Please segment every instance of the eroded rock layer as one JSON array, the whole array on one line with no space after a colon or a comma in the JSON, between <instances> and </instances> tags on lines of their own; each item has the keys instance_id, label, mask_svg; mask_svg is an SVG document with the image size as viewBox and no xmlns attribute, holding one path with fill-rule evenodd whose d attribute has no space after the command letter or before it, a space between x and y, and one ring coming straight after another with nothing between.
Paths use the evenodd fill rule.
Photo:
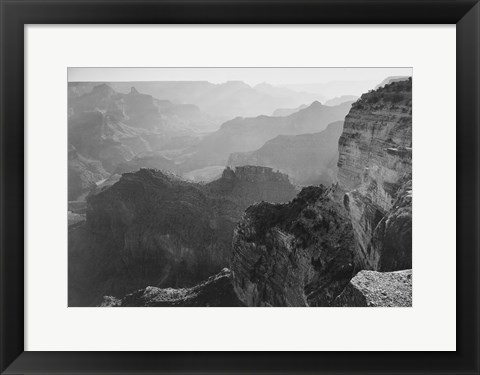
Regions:
<instances>
[{"instance_id":1,"label":"eroded rock layer","mask_svg":"<svg viewBox=\"0 0 480 375\"><path fill-rule=\"evenodd\" d=\"M305 188L291 203L280 205L260 204L250 207L235 230L231 268L235 290L241 301L249 306L330 306L349 282L358 270L393 271L412 268L412 144L411 79L392 83L363 95L352 107L345 119L344 129L339 141L338 183L330 188L316 187ZM403 297L381 300L366 300L365 305L404 306L411 302L411 277L410 288L398 288ZM361 304L352 297L341 304L356 306ZM375 276L375 280L388 283L388 279ZM365 276L360 272L357 281ZM392 276L393 286L397 276Z\"/></svg>"},{"instance_id":2,"label":"eroded rock layer","mask_svg":"<svg viewBox=\"0 0 480 375\"><path fill-rule=\"evenodd\" d=\"M412 102L411 79L395 82L363 95L352 107L345 119L344 130L339 141L338 179L340 188L345 192L344 203L350 215L357 244L357 262L361 268L386 271L411 267L411 186L412 164ZM402 205L401 214L396 206L400 194L408 183L410 187L408 197L398 204ZM393 235L395 230L400 230L399 234ZM381 228L376 228L382 220Z\"/></svg>"},{"instance_id":3,"label":"eroded rock layer","mask_svg":"<svg viewBox=\"0 0 480 375\"><path fill-rule=\"evenodd\" d=\"M352 227L344 208L333 199L334 190L321 187L305 187L291 203L283 204L259 203L248 208L241 222L235 230L233 241L232 269L234 286L240 300L248 306L328 306L354 275L354 240Z\"/></svg>"}]
</instances>

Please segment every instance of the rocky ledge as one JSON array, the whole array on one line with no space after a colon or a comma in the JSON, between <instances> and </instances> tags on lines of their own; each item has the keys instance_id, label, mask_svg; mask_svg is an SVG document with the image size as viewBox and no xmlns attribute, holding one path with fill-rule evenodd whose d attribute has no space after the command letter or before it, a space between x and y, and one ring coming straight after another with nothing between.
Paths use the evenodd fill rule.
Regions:
<instances>
[{"instance_id":1,"label":"rocky ledge","mask_svg":"<svg viewBox=\"0 0 480 375\"><path fill-rule=\"evenodd\" d=\"M191 288L159 288L150 286L127 295L121 299L110 296L105 296L103 301L100 306L105 307L193 307L207 307L244 306L238 299L231 283L231 273L229 269L225 268L219 273L210 277L205 281Z\"/></svg>"},{"instance_id":2,"label":"rocky ledge","mask_svg":"<svg viewBox=\"0 0 480 375\"><path fill-rule=\"evenodd\" d=\"M332 305L339 307L412 307L412 270L406 270L391 272L385 272L367 271L365 270L358 273L348 284L342 293L337 297Z\"/></svg>"}]
</instances>

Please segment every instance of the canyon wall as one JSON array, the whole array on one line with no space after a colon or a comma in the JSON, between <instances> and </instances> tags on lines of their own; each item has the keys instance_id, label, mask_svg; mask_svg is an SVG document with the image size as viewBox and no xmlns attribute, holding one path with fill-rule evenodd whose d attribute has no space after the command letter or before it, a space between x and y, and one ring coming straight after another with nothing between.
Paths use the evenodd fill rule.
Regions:
<instances>
[{"instance_id":1,"label":"canyon wall","mask_svg":"<svg viewBox=\"0 0 480 375\"><path fill-rule=\"evenodd\" d=\"M412 154L412 98L411 79L392 83L363 95L352 107L345 119L344 129L339 141L338 182L329 188L321 187L306 187L291 203L280 205L263 203L249 207L235 230L231 266L235 290L241 301L249 306L331 306L359 270L392 271L412 268ZM411 305L411 285L401 290L406 293L405 299L398 299L400 305ZM372 291L382 286L374 284L385 282L383 277L372 277L370 281ZM353 304L347 297L340 305Z\"/></svg>"},{"instance_id":2,"label":"canyon wall","mask_svg":"<svg viewBox=\"0 0 480 375\"><path fill-rule=\"evenodd\" d=\"M87 197L86 221L69 227L69 306L97 304L102 296L109 295L115 297L122 296L146 286L161 287L190 287L227 266L230 258L233 231L243 212L249 205L263 200L282 202L290 200L297 193L286 176L266 168L252 168L244 167L233 170L227 169L219 180L204 185L187 182L172 174L150 169L142 169L134 173L124 173L118 181L103 188L99 188Z\"/></svg>"},{"instance_id":3,"label":"canyon wall","mask_svg":"<svg viewBox=\"0 0 480 375\"><path fill-rule=\"evenodd\" d=\"M338 179L340 189L345 192L344 203L350 215L355 234L357 246L357 261L361 268L386 271L411 268L411 190L412 168L412 87L410 79L389 84L381 88L363 95L352 107L345 119L344 130L339 141ZM392 254L392 248L386 243L395 243L397 254ZM379 245L380 241L387 245Z\"/></svg>"}]
</instances>

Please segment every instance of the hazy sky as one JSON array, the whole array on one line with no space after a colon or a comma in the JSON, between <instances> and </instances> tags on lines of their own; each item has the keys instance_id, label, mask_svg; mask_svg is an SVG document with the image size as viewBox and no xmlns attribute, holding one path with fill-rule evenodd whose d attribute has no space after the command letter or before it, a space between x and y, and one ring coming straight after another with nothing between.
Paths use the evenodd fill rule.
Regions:
<instances>
[{"instance_id":1,"label":"hazy sky","mask_svg":"<svg viewBox=\"0 0 480 375\"><path fill-rule=\"evenodd\" d=\"M109 82L116 81L208 81L212 83L222 83L226 81L239 80L253 86L259 83L266 82L274 85L320 83L340 80L357 81L380 81L389 76L412 76L412 68L395 68L68 68L68 81L105 81Z\"/></svg>"}]
</instances>

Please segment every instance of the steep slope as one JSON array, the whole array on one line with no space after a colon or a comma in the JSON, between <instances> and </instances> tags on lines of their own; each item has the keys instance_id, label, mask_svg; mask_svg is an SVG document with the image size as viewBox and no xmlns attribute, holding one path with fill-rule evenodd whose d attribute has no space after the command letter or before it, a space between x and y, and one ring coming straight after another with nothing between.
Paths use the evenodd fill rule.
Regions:
<instances>
[{"instance_id":1,"label":"steep slope","mask_svg":"<svg viewBox=\"0 0 480 375\"><path fill-rule=\"evenodd\" d=\"M190 136L208 126L213 120L208 116L204 114L195 106L174 104L166 100L158 100L149 95L140 94L133 86L128 94L119 94L106 84L94 86L91 92L79 94L86 85L80 85L69 84L72 95L69 99L68 135L70 143L85 157L100 161L107 171L112 172L118 164L132 159L136 154L162 148L173 140L177 142L182 139L181 136ZM187 137L185 141L187 146L191 144L191 140Z\"/></svg>"},{"instance_id":2,"label":"steep slope","mask_svg":"<svg viewBox=\"0 0 480 375\"><path fill-rule=\"evenodd\" d=\"M406 306L411 304L411 279L400 277L402 285L407 280L405 287L388 287L388 280L394 282L398 278L383 272L410 269L412 265L412 225L411 140L412 125L411 110L411 79L392 83L363 95L352 107L345 119L344 129L339 141L338 183L330 188L316 187L305 188L290 204L276 205L265 203L250 207L235 230L231 266L235 290L240 299L248 306L324 306L334 304L344 306ZM368 278L368 287L359 291L357 280L361 280ZM361 273L348 284L357 271L366 270L382 271L371 274ZM386 293L378 298L378 291ZM335 300L343 292L343 298Z\"/></svg>"},{"instance_id":3,"label":"steep slope","mask_svg":"<svg viewBox=\"0 0 480 375\"><path fill-rule=\"evenodd\" d=\"M321 187L306 187L291 203L274 205L266 203L261 203L248 208L242 220L235 230L231 265L235 290L241 301L249 306L328 306L347 284L354 274L354 239L352 227L347 214L343 207L333 199L334 190Z\"/></svg>"},{"instance_id":4,"label":"steep slope","mask_svg":"<svg viewBox=\"0 0 480 375\"><path fill-rule=\"evenodd\" d=\"M358 245L358 262L363 268L386 271L411 268L411 196L412 144L411 79L388 84L381 88L363 95L353 106L345 120L344 128L339 144L338 180L340 188L345 191L344 203L350 214ZM388 222L389 229L385 227L387 219L383 221L382 228L376 228L383 218L391 215L402 221L403 233L397 233L401 242L395 241L395 250L400 246L404 249L395 255L400 259L384 262L380 260L383 256L381 248L386 249L392 245L382 246L371 243L373 237L377 238L392 235L390 227L392 222ZM402 191L407 195L399 204L394 205ZM410 184L410 188L405 190L406 184ZM391 209L402 211L395 213Z\"/></svg>"},{"instance_id":5,"label":"steep slope","mask_svg":"<svg viewBox=\"0 0 480 375\"><path fill-rule=\"evenodd\" d=\"M381 84L376 85L374 89L376 90L383 87L388 84L401 81L407 80L410 78L407 76L390 76L386 78L380 83Z\"/></svg>"},{"instance_id":6,"label":"steep slope","mask_svg":"<svg viewBox=\"0 0 480 375\"><path fill-rule=\"evenodd\" d=\"M121 299L110 296L105 296L100 306L105 307L226 307L243 306L236 296L231 283L231 273L229 269L225 268L219 273L210 277L205 281L190 288L181 288L177 289L169 288L159 288L150 286L127 295Z\"/></svg>"},{"instance_id":7,"label":"steep slope","mask_svg":"<svg viewBox=\"0 0 480 375\"><path fill-rule=\"evenodd\" d=\"M230 155L227 165L231 166L254 165L271 167L280 171L286 174L296 183L302 185L324 184L329 185L335 182L337 173L338 149L338 141L343 129L343 121L338 121L328 125L326 129L319 133L295 135L296 136L282 135L278 136L268 141L260 148L254 151L242 153L234 153Z\"/></svg>"},{"instance_id":8,"label":"steep slope","mask_svg":"<svg viewBox=\"0 0 480 375\"><path fill-rule=\"evenodd\" d=\"M219 130L207 136L196 146L192 150L190 157L186 162L185 169L191 170L213 165L225 165L230 154L236 152L246 152L256 150L262 146L269 140L281 135L294 135L319 132L323 130L332 122L343 120L352 103L344 103L338 106L332 107L323 106L318 102L314 102L311 106L286 117L277 117L261 116L253 118L237 118L223 124Z\"/></svg>"},{"instance_id":9,"label":"steep slope","mask_svg":"<svg viewBox=\"0 0 480 375\"><path fill-rule=\"evenodd\" d=\"M247 206L262 200L277 202L289 201L295 194L295 190L286 177L265 168L260 169L239 168L234 171L226 170L222 178L210 184L202 185L187 182L165 172L143 169L134 173L124 173L117 182L98 189L87 198L86 222L69 228L69 306L96 305L103 295L121 296L148 286L163 287L189 287L226 267L231 254L232 231Z\"/></svg>"}]
</instances>

